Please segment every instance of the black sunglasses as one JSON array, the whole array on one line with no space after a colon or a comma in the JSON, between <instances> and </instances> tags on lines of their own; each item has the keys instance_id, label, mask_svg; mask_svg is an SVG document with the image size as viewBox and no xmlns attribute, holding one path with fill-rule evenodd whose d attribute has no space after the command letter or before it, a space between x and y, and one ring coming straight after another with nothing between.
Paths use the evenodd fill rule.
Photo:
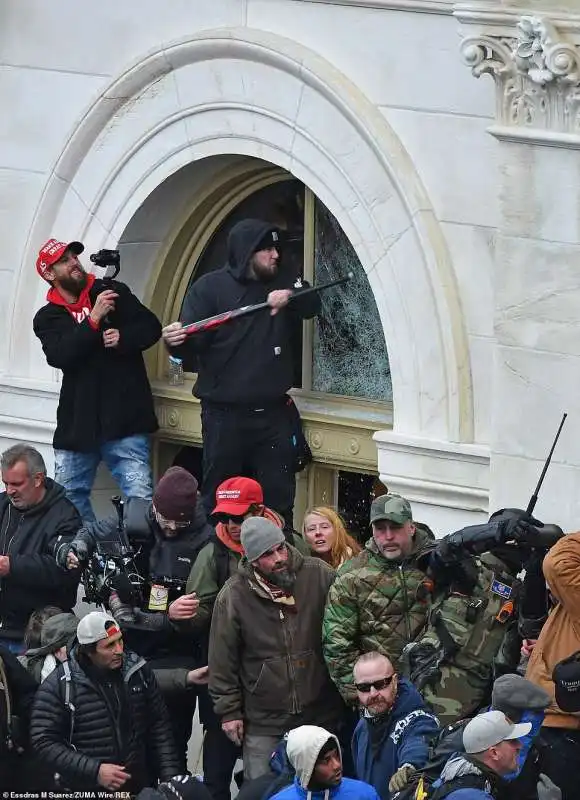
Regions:
<instances>
[{"instance_id":1,"label":"black sunglasses","mask_svg":"<svg viewBox=\"0 0 580 800\"><path fill-rule=\"evenodd\" d=\"M377 692L388 687L396 676L395 674L391 675L391 676L371 682L356 683L355 686L357 690L361 693L365 694L370 692L373 687Z\"/></svg>"},{"instance_id":2,"label":"black sunglasses","mask_svg":"<svg viewBox=\"0 0 580 800\"><path fill-rule=\"evenodd\" d=\"M215 520L220 523L226 524L230 521L241 525L244 521L247 515L237 515L229 514L219 513L214 515Z\"/></svg>"}]
</instances>

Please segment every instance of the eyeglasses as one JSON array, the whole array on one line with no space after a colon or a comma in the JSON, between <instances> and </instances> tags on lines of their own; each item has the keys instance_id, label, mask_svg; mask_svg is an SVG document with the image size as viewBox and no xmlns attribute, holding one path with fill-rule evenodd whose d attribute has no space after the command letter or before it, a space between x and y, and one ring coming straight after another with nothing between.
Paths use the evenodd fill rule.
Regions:
<instances>
[{"instance_id":1,"label":"eyeglasses","mask_svg":"<svg viewBox=\"0 0 580 800\"><path fill-rule=\"evenodd\" d=\"M191 521L179 521L169 520L164 517L155 509L155 514L156 520L160 527L165 528L170 528L176 530L185 529L191 525Z\"/></svg>"},{"instance_id":2,"label":"eyeglasses","mask_svg":"<svg viewBox=\"0 0 580 800\"><path fill-rule=\"evenodd\" d=\"M214 515L214 517L218 523L226 524L231 521L236 524L241 525L246 518L247 514L237 515L223 513L219 513Z\"/></svg>"},{"instance_id":3,"label":"eyeglasses","mask_svg":"<svg viewBox=\"0 0 580 800\"><path fill-rule=\"evenodd\" d=\"M358 692L365 694L370 693L371 689L375 688L375 691L379 691L388 687L396 676L394 673L393 675L377 680L370 682L356 683L355 686Z\"/></svg>"}]
</instances>

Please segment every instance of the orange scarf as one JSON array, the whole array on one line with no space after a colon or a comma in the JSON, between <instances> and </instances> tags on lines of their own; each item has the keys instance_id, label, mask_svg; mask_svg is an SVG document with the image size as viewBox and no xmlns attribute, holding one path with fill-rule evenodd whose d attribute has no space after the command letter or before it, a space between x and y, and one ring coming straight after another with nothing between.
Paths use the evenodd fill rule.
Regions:
<instances>
[{"instance_id":1,"label":"orange scarf","mask_svg":"<svg viewBox=\"0 0 580 800\"><path fill-rule=\"evenodd\" d=\"M237 542L228 534L226 526L224 523L218 523L215 529L217 537L228 549L240 555L245 555L241 542ZM266 507L264 510L263 516L281 529L283 528L283 522L282 517L272 510Z\"/></svg>"},{"instance_id":2,"label":"orange scarf","mask_svg":"<svg viewBox=\"0 0 580 800\"><path fill-rule=\"evenodd\" d=\"M218 538L228 549L240 555L244 556L244 551L241 542L237 542L228 534L226 526L224 523L218 523L215 530Z\"/></svg>"}]
</instances>

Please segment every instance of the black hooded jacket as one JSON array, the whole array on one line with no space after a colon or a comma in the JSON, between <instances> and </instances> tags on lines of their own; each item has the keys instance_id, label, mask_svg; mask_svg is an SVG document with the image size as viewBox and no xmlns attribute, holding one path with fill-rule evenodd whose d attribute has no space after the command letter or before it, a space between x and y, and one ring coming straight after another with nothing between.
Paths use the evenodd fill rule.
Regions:
<instances>
[{"instance_id":1,"label":"black hooded jacket","mask_svg":"<svg viewBox=\"0 0 580 800\"><path fill-rule=\"evenodd\" d=\"M280 400L293 384L292 326L297 319L308 319L319 313L321 307L319 296L315 293L304 298L294 300L273 317L266 309L255 314L239 319L208 332L191 336L175 353L186 358L193 355L197 357L198 377L194 392L201 400L240 405ZM193 286L186 297L180 321L186 324L244 306L266 301L268 294L276 289L292 289L295 277L285 273L283 267L272 280L267 282L250 278L247 274L248 263L261 239L274 228L271 224L257 220L247 219L236 224L230 232L228 239L228 264L223 268L202 276Z\"/></svg>"},{"instance_id":2,"label":"black hooded jacket","mask_svg":"<svg viewBox=\"0 0 580 800\"><path fill-rule=\"evenodd\" d=\"M57 565L54 554L59 542L72 539L81 526L80 516L71 501L66 498L63 487L50 479L46 479L46 493L41 503L20 512L9 500L5 492L0 494L0 553L10 557L10 572L0 579L0 637L22 639L31 612L47 605L55 605L65 611L70 611L74 607L80 575L77 570L68 572Z\"/></svg>"},{"instance_id":3,"label":"black hooded jacket","mask_svg":"<svg viewBox=\"0 0 580 800\"><path fill-rule=\"evenodd\" d=\"M155 315L136 298L125 284L114 281L111 287L102 280L96 279L88 295L93 306L99 293L112 287L118 294L115 310L110 316L110 326L120 330L119 346L105 349L102 338L106 323L98 330L94 330L86 318L78 324L65 306L50 302L38 311L33 320L34 332L41 342L48 364L62 371L63 375L57 414L57 424L53 441L55 449L83 452L95 451L104 443L134 435L153 433L158 427L150 388L142 353L156 343L161 335L161 326Z\"/></svg>"}]
</instances>

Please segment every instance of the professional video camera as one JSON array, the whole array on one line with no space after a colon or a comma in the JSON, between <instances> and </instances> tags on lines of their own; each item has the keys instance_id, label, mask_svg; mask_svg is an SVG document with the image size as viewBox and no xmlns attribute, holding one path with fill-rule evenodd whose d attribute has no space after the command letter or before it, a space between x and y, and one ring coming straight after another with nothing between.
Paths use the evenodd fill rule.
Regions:
<instances>
[{"instance_id":1,"label":"professional video camera","mask_svg":"<svg viewBox=\"0 0 580 800\"><path fill-rule=\"evenodd\" d=\"M116 539L96 539L95 546L84 568L82 581L85 589L85 602L108 606L111 591L115 591L124 603L137 606L141 604L143 587L145 580L136 566L135 558L138 554L128 541L124 526L124 503L120 496L111 498L119 519Z\"/></svg>"}]
</instances>

